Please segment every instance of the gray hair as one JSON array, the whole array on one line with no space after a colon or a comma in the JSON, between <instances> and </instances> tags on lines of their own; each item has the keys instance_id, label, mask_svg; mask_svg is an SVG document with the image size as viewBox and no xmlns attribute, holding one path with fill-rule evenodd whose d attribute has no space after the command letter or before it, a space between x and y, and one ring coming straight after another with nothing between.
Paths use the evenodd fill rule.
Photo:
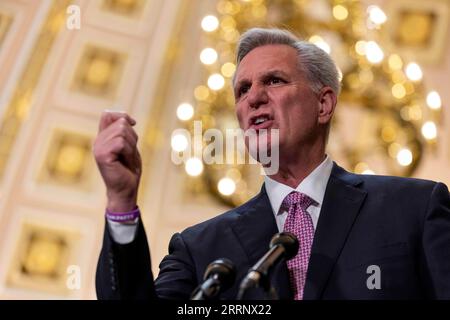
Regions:
<instances>
[{"instance_id":1,"label":"gray hair","mask_svg":"<svg viewBox=\"0 0 450 320\"><path fill-rule=\"evenodd\" d=\"M313 44L306 41L299 40L294 34L286 30L278 29L273 29L253 28L246 31L240 38L237 48L237 53L236 70L242 60L249 52L258 47L274 44L281 44L290 46L297 50L299 61L299 65L300 71L304 72L312 90L317 93L325 86L331 87L335 94L339 95L340 89L339 72L334 62L328 53ZM236 72L233 78L233 84L235 84Z\"/></svg>"}]
</instances>

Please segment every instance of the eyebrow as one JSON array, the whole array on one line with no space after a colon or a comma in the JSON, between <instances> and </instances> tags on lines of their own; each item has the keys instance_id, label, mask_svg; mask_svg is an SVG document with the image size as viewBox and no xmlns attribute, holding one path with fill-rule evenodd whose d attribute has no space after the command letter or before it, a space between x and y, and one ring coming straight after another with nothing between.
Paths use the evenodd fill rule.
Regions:
<instances>
[{"instance_id":1,"label":"eyebrow","mask_svg":"<svg viewBox=\"0 0 450 320\"><path fill-rule=\"evenodd\" d=\"M283 71L278 69L275 69L266 71L261 75L259 75L259 78L265 80L273 76L279 76L287 78L290 76ZM242 78L244 79L240 79L236 82L235 89L240 88L242 85L251 83L250 82L250 80L246 78Z\"/></svg>"},{"instance_id":2,"label":"eyebrow","mask_svg":"<svg viewBox=\"0 0 450 320\"><path fill-rule=\"evenodd\" d=\"M284 78L288 78L289 76L284 71L276 69L272 70L270 70L266 72L262 75L262 78L265 79L275 76L283 77Z\"/></svg>"}]
</instances>

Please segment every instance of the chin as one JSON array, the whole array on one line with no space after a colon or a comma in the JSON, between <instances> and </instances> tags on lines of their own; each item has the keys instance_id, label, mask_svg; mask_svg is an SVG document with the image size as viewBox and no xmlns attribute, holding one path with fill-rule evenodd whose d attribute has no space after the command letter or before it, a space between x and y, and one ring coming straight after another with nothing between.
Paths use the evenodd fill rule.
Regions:
<instances>
[{"instance_id":1,"label":"chin","mask_svg":"<svg viewBox=\"0 0 450 320\"><path fill-rule=\"evenodd\" d=\"M247 137L246 142L247 149L250 155L256 160L261 163L262 162L264 163L266 159L274 156L278 157L279 153L279 139L278 130L276 133L272 131L270 133L266 132L261 132L255 135L251 135Z\"/></svg>"}]
</instances>

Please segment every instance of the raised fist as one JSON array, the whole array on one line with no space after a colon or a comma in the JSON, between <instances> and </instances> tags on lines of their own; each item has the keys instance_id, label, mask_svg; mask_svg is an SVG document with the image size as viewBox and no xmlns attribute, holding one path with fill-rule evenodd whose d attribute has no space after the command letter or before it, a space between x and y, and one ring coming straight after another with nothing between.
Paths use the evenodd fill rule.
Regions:
<instances>
[{"instance_id":1,"label":"raised fist","mask_svg":"<svg viewBox=\"0 0 450 320\"><path fill-rule=\"evenodd\" d=\"M107 206L108 210L112 212L127 212L135 209L137 202L137 195L142 168L141 159L137 146L138 136L132 127L137 123L127 114L123 112L106 111L102 113L99 125L99 130L93 146L93 151L95 159L107 189L107 197L108 201Z\"/></svg>"}]
</instances>

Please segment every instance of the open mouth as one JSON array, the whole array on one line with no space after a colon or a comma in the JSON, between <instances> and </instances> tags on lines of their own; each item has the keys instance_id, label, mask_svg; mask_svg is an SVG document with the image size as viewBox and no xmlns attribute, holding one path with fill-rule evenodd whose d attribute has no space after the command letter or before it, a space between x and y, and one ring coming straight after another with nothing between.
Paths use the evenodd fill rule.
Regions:
<instances>
[{"instance_id":1,"label":"open mouth","mask_svg":"<svg viewBox=\"0 0 450 320\"><path fill-rule=\"evenodd\" d=\"M261 115L255 116L250 119L250 129L266 129L270 127L272 125L273 121L272 117L269 117L271 116L267 114L263 114Z\"/></svg>"}]
</instances>

